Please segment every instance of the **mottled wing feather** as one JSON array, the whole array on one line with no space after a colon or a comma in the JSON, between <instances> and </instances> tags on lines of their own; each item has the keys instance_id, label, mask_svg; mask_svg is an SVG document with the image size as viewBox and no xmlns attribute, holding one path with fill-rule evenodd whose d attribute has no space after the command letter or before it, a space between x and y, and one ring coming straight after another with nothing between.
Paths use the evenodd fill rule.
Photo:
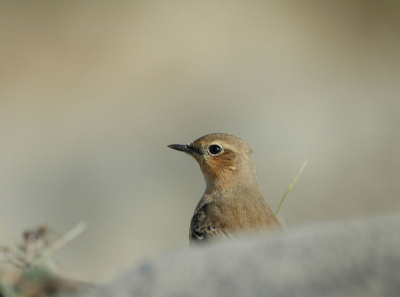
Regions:
<instances>
[{"instance_id":1,"label":"mottled wing feather","mask_svg":"<svg viewBox=\"0 0 400 297\"><path fill-rule=\"evenodd\" d=\"M190 241L200 244L204 243L208 243L216 241L226 240L228 239L235 240L234 236L227 231L222 229L215 226L208 220L207 220L205 212L200 208L194 215L191 221L191 224L189 232Z\"/></svg>"}]
</instances>

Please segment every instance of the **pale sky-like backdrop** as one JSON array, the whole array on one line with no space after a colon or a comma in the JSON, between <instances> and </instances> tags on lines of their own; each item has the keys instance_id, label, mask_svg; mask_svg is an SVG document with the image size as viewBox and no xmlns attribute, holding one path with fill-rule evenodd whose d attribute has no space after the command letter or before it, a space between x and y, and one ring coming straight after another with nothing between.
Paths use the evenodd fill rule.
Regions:
<instances>
[{"instance_id":1,"label":"pale sky-like backdrop","mask_svg":"<svg viewBox=\"0 0 400 297\"><path fill-rule=\"evenodd\" d=\"M336 220L347 220L400 211L400 2L391 0L375 1L250 0L196 1L49 1L0 1L0 225L18 240L24 230L45 223L62 235L83 219L89 226L85 233L54 255L63 269L95 279L105 279L148 256L173 248L186 246L190 217L206 186L199 168L190 157L167 148L170 143L188 143L205 134L223 132L242 137L252 147L263 196L274 210L304 161L308 159L308 165L287 198L280 212L285 228ZM7 243L0 237L0 245Z\"/></svg>"}]
</instances>

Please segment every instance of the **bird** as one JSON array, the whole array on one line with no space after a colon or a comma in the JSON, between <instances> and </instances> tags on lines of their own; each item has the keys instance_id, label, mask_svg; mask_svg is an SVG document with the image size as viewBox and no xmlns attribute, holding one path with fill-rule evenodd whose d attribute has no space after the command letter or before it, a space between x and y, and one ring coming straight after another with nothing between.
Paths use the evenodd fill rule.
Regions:
<instances>
[{"instance_id":1,"label":"bird","mask_svg":"<svg viewBox=\"0 0 400 297\"><path fill-rule=\"evenodd\" d=\"M184 152L194 158L198 163L205 180L206 188L204 193L197 205L190 223L189 232L189 240L190 246L195 246L232 240L236 240L243 235L259 233L265 230L272 230L283 231L280 222L262 196L254 163L252 149L245 141L238 137L223 133L213 133L201 137L189 144L172 144L167 146L175 150Z\"/></svg>"}]
</instances>

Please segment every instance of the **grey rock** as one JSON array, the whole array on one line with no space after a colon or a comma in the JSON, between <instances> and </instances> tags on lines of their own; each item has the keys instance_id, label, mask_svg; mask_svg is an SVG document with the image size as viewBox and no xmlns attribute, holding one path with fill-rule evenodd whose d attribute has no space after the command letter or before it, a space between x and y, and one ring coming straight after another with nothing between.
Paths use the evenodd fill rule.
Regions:
<instances>
[{"instance_id":1,"label":"grey rock","mask_svg":"<svg viewBox=\"0 0 400 297\"><path fill-rule=\"evenodd\" d=\"M228 244L223 244L202 248L180 250L162 254L143 262L131 270L126 272L107 285L90 292L86 296L133 296L138 297L199 296L308 296L347 296L355 297L359 296L400 297L400 214L393 215L343 222L327 223L288 230L283 234L271 234L260 239L254 239Z\"/></svg>"}]
</instances>

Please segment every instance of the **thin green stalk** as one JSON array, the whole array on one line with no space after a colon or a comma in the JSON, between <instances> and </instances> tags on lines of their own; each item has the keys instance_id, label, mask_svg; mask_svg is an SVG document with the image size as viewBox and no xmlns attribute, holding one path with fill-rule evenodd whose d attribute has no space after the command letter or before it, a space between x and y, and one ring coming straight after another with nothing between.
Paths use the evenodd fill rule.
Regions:
<instances>
[{"instance_id":1,"label":"thin green stalk","mask_svg":"<svg viewBox=\"0 0 400 297\"><path fill-rule=\"evenodd\" d=\"M287 195L293 187L297 181L297 180L302 172L306 166L307 164L307 160L306 160L299 171L290 185L284 195L280 202L280 203L275 213L275 215L278 215L280 209Z\"/></svg>"}]
</instances>

